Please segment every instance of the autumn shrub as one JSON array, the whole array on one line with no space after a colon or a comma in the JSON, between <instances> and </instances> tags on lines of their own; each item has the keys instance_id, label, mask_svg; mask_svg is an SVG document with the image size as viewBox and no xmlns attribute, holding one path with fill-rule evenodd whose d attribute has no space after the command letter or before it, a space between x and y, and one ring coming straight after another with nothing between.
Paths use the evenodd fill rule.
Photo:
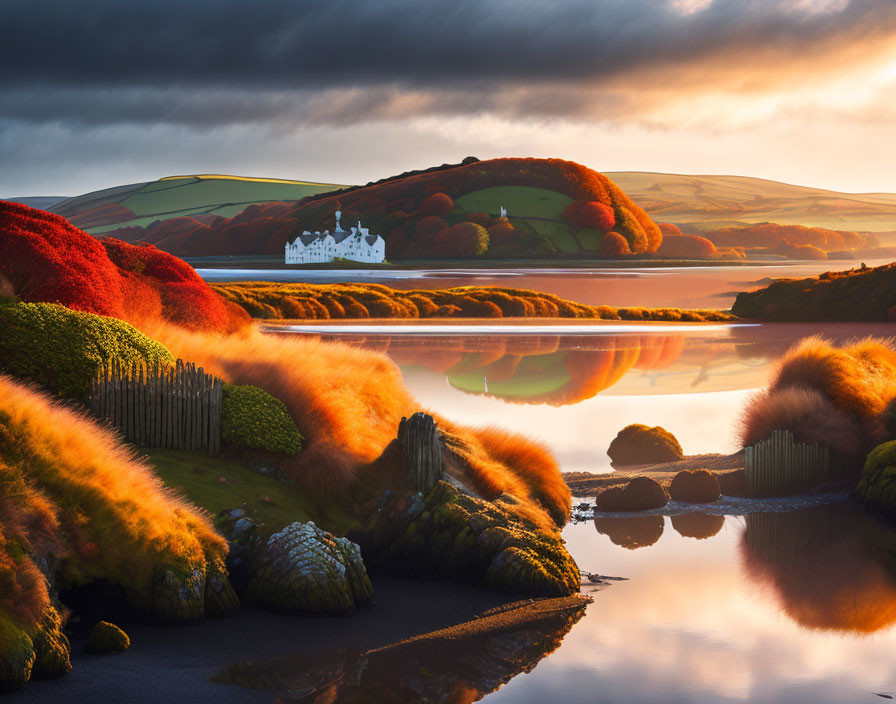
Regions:
<instances>
[{"instance_id":1,"label":"autumn shrub","mask_svg":"<svg viewBox=\"0 0 896 704\"><path fill-rule=\"evenodd\" d=\"M630 255L632 253L628 242L623 236L616 232L609 232L604 237L601 243L600 251L601 257L614 258Z\"/></svg>"},{"instance_id":2,"label":"autumn shrub","mask_svg":"<svg viewBox=\"0 0 896 704\"><path fill-rule=\"evenodd\" d=\"M470 222L462 222L434 233L421 239L419 243L421 253L425 256L452 258L467 258L480 256L487 251L489 244L489 233L483 226Z\"/></svg>"},{"instance_id":3,"label":"autumn shrub","mask_svg":"<svg viewBox=\"0 0 896 704\"><path fill-rule=\"evenodd\" d=\"M586 201L578 200L572 202L563 212L564 218L573 225L580 227L587 227L605 231L612 230L616 222L615 214L612 207L604 203L593 201Z\"/></svg>"},{"instance_id":4,"label":"autumn shrub","mask_svg":"<svg viewBox=\"0 0 896 704\"><path fill-rule=\"evenodd\" d=\"M418 221L414 229L415 238L419 240L435 234L447 228L448 224L445 220L437 216L427 216Z\"/></svg>"},{"instance_id":5,"label":"autumn shrub","mask_svg":"<svg viewBox=\"0 0 896 704\"><path fill-rule=\"evenodd\" d=\"M66 398L84 398L100 367L114 363L127 365L135 363L160 364L173 364L174 360L166 348L121 320L72 310L59 305L39 303L0 303L0 371L18 378L32 381Z\"/></svg>"},{"instance_id":6,"label":"autumn shrub","mask_svg":"<svg viewBox=\"0 0 896 704\"><path fill-rule=\"evenodd\" d=\"M612 487L599 493L595 499L595 507L597 511L606 512L626 512L648 510L664 507L668 502L669 496L665 489L655 479L645 476L636 476L630 480L622 487Z\"/></svg>"},{"instance_id":7,"label":"autumn shrub","mask_svg":"<svg viewBox=\"0 0 896 704\"><path fill-rule=\"evenodd\" d=\"M0 275L9 280L17 297L26 302L59 303L73 309L116 317L136 324L144 320L162 318L185 327L233 332L249 324L249 319L242 310L221 300L188 264L149 245L136 246L109 237L101 242L73 226L61 217L21 205L0 201Z\"/></svg>"},{"instance_id":8,"label":"autumn shrub","mask_svg":"<svg viewBox=\"0 0 896 704\"><path fill-rule=\"evenodd\" d=\"M657 223L660 230L663 235L664 241L667 236L680 236L684 234L680 228L676 225L671 223Z\"/></svg>"},{"instance_id":9,"label":"autumn shrub","mask_svg":"<svg viewBox=\"0 0 896 704\"><path fill-rule=\"evenodd\" d=\"M454 202L449 196L444 193L436 193L426 198L421 205L419 209L420 216L442 216L450 212L454 207Z\"/></svg>"},{"instance_id":10,"label":"autumn shrub","mask_svg":"<svg viewBox=\"0 0 896 704\"><path fill-rule=\"evenodd\" d=\"M508 221L504 220L495 223L487 228L488 235L489 247L499 246L516 242L517 234L516 230Z\"/></svg>"},{"instance_id":11,"label":"autumn shrub","mask_svg":"<svg viewBox=\"0 0 896 704\"><path fill-rule=\"evenodd\" d=\"M741 439L744 445L753 444L766 438L774 430L790 430L798 442L822 444L854 459L863 458L868 449L885 436L884 419L885 410L896 394L896 352L888 343L870 338L837 348L817 336L802 341L787 352L779 362L768 388L750 400L742 416Z\"/></svg>"},{"instance_id":12,"label":"autumn shrub","mask_svg":"<svg viewBox=\"0 0 896 704\"><path fill-rule=\"evenodd\" d=\"M633 424L627 426L620 431L611 443L607 451L608 455L614 463L622 465L632 465L668 462L683 459L683 451L676 438L670 432L659 426L651 427L641 424Z\"/></svg>"},{"instance_id":13,"label":"autumn shrub","mask_svg":"<svg viewBox=\"0 0 896 704\"><path fill-rule=\"evenodd\" d=\"M234 447L257 448L284 455L296 455L301 451L303 438L283 403L262 389L249 385L225 384L223 390L221 425L221 437L223 442Z\"/></svg>"},{"instance_id":14,"label":"autumn shrub","mask_svg":"<svg viewBox=\"0 0 896 704\"><path fill-rule=\"evenodd\" d=\"M721 494L720 484L716 475L705 469L696 470L682 470L673 477L668 489L670 496L673 500L697 504L710 503L718 499Z\"/></svg>"},{"instance_id":15,"label":"autumn shrub","mask_svg":"<svg viewBox=\"0 0 896 704\"><path fill-rule=\"evenodd\" d=\"M717 255L717 249L711 241L703 237L690 235L671 235L665 234L661 245L657 250L657 255L669 258L685 258L708 259Z\"/></svg>"},{"instance_id":16,"label":"autumn shrub","mask_svg":"<svg viewBox=\"0 0 896 704\"><path fill-rule=\"evenodd\" d=\"M145 618L161 618L166 609L184 607L194 620L202 618L205 605L204 592L164 590L163 580L191 579L192 575L224 575L223 560L227 547L204 514L166 489L149 466L137 459L112 431L26 387L0 375L0 547L0 581L9 584L6 560L11 558L16 570L13 606L4 601L9 592L0 589L0 624L11 623L26 634L36 627L34 614L47 603L46 579L34 566L37 562L53 569L54 586L61 591L100 581L121 594L125 606Z\"/></svg>"}]
</instances>

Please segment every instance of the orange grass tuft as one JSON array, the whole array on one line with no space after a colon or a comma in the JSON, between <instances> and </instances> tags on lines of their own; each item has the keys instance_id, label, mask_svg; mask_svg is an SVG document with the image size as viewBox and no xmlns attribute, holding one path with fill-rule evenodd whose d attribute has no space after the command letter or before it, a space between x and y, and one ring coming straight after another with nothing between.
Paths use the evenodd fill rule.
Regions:
<instances>
[{"instance_id":1,"label":"orange grass tuft","mask_svg":"<svg viewBox=\"0 0 896 704\"><path fill-rule=\"evenodd\" d=\"M144 331L164 344L176 355L195 362L230 382L251 384L263 388L283 402L306 439L306 449L280 466L284 471L312 491L325 497L342 495L352 487L358 468L372 463L396 436L400 419L422 409L404 386L400 370L384 354L305 337L280 337L262 334L257 330L231 337L191 332L165 324L158 324ZM434 415L440 428L458 439L460 477L490 500L504 492L513 494L536 512L548 511L558 524L566 521L570 498L551 453L524 438L497 431L468 429Z\"/></svg>"},{"instance_id":2,"label":"orange grass tuft","mask_svg":"<svg viewBox=\"0 0 896 704\"><path fill-rule=\"evenodd\" d=\"M223 558L227 543L216 534L206 516L165 489L150 467L137 459L115 434L83 416L51 401L48 397L0 375L0 456L6 465L2 526L21 525L11 507L25 507L40 519L25 531L25 550L44 552L48 542L57 541L67 552L62 575L65 582L75 584L103 577L121 585L135 597L146 596L151 587L153 567L203 568L208 561ZM27 497L21 491L10 493L14 480L33 494ZM43 550L35 542L43 540Z\"/></svg>"}]
</instances>

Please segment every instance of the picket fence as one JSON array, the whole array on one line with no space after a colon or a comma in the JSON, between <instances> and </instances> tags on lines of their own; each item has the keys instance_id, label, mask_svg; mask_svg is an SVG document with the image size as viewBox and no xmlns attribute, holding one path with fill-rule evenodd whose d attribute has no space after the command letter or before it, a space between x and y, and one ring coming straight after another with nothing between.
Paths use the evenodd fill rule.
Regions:
<instances>
[{"instance_id":1,"label":"picket fence","mask_svg":"<svg viewBox=\"0 0 896 704\"><path fill-rule=\"evenodd\" d=\"M128 365L114 363L102 367L92 384L88 399L88 407L95 416L106 419L121 431L126 440L145 447L194 450L206 450L213 455L218 453L221 445L222 381L192 364L178 360L174 366L140 364Z\"/></svg>"},{"instance_id":2,"label":"picket fence","mask_svg":"<svg viewBox=\"0 0 896 704\"><path fill-rule=\"evenodd\" d=\"M768 439L745 448L745 468L747 489L749 496L763 496L784 495L802 492L831 480L831 451L826 447L795 442L793 435L789 431L779 430L772 433Z\"/></svg>"}]
</instances>

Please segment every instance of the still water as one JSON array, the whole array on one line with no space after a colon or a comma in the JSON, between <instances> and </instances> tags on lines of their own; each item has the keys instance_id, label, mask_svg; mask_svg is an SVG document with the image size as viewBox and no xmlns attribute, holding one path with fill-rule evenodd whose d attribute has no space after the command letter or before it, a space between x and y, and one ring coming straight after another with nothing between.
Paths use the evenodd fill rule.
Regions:
<instances>
[{"instance_id":1,"label":"still water","mask_svg":"<svg viewBox=\"0 0 896 704\"><path fill-rule=\"evenodd\" d=\"M896 533L841 497L837 504L775 512L755 503L727 516L705 515L606 517L568 525L563 534L581 569L626 579L594 592L594 601L580 618L563 620L534 635L512 670L498 678L467 662L465 646L434 659L457 658L457 685L473 699L530 704L545 702L873 702L896 694ZM605 450L619 429L632 422L663 425L677 436L687 454L737 450L736 421L747 395L766 384L774 362L798 339L815 333L840 342L871 334L891 336L892 326L836 324L683 327L595 326L590 331L535 323L527 329L427 328L416 323L400 331L374 323L362 326L335 324L278 327L280 334L314 335L387 353L401 369L407 384L423 406L464 424L503 426L539 439L553 449L564 471L612 472ZM477 645L475 662L506 656L507 641ZM354 694L374 685L378 666L400 681L399 669L373 661Z\"/></svg>"},{"instance_id":2,"label":"still water","mask_svg":"<svg viewBox=\"0 0 896 704\"><path fill-rule=\"evenodd\" d=\"M853 261L791 262L780 261L735 265L674 267L522 268L488 269L484 268L456 269L390 269L351 270L201 268L196 262L198 273L209 282L262 281L321 283L359 282L376 283L403 290L487 285L538 290L586 304L615 306L678 307L728 309L733 303L737 292L765 286L770 278L797 278L813 276L825 271L849 269L860 265ZM867 260L869 266L886 263L890 260Z\"/></svg>"}]
</instances>

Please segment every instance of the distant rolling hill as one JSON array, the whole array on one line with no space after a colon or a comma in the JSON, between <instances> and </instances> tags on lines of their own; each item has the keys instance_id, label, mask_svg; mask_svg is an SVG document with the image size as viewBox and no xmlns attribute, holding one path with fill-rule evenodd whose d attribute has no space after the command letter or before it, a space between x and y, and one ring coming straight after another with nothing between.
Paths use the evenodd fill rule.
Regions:
<instances>
[{"instance_id":1,"label":"distant rolling hill","mask_svg":"<svg viewBox=\"0 0 896 704\"><path fill-rule=\"evenodd\" d=\"M169 176L152 182L130 184L97 191L53 203L46 209L65 217L77 226L92 234L97 235L124 227L146 227L157 221L189 216L210 219L214 216L229 218L239 214L249 205L279 201L296 201L308 196L326 192L345 187L337 184L217 175Z\"/></svg>"},{"instance_id":2,"label":"distant rolling hill","mask_svg":"<svg viewBox=\"0 0 896 704\"><path fill-rule=\"evenodd\" d=\"M786 225L801 225L833 229L875 232L896 232L896 193L852 194L792 185L750 177L706 175L683 175L640 172L607 172L607 176L615 182L657 222L670 222L691 229L703 231L736 224L770 222Z\"/></svg>"},{"instance_id":3,"label":"distant rolling hill","mask_svg":"<svg viewBox=\"0 0 896 704\"><path fill-rule=\"evenodd\" d=\"M43 210L48 210L56 204L68 199L68 196L31 196L29 197L0 198L0 200L6 200L23 204L35 208Z\"/></svg>"}]
</instances>

